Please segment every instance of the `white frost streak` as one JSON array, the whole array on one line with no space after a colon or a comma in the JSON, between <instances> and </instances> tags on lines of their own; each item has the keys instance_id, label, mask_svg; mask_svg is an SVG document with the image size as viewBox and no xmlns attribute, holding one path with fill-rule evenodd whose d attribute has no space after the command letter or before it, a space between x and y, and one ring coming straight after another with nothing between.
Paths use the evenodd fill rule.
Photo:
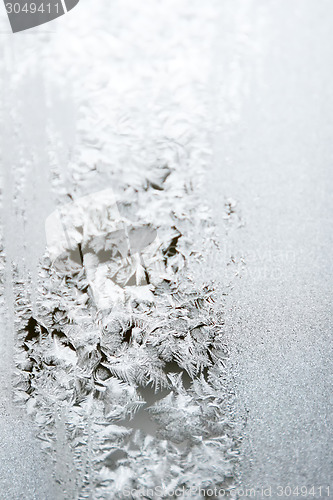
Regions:
<instances>
[{"instance_id":1,"label":"white frost streak","mask_svg":"<svg viewBox=\"0 0 333 500\"><path fill-rule=\"evenodd\" d=\"M46 197L62 214L59 220L55 212L46 221L50 258L61 257L59 267L45 256L39 269L38 286L28 287L25 270L30 271L28 263L19 259L15 285L19 351L17 357L19 394L37 420L46 449L53 450L57 461L56 474L69 499L79 491L79 498L121 498L124 485L154 487L162 482L168 485L230 486L233 476L233 431L225 427L230 399L225 390L224 370L213 362L225 351L219 306L214 305L214 292L206 283L203 253L213 254L214 228L202 194L207 164L211 159L210 129L211 49L215 35L213 18L218 5L197 1L97 2L82 0L76 9L56 22L58 32L45 38L38 36L11 41L16 60L7 67L11 87L35 97L35 139L43 130L48 140L39 146L43 151L43 188L37 199ZM118 195L117 216L126 227L126 239L141 249L120 262L111 234L122 229L113 225L112 204L103 198L110 188ZM18 200L32 189L28 183L31 164L23 159L31 138L24 136L22 178L18 175L11 193L17 191ZM151 407L149 429L144 431L139 419L147 400L157 396L145 393L168 389L169 394ZM34 73L45 92L46 111L39 116L40 105L28 76ZM77 477L66 475L62 465L62 455L77 467ZM7 208L10 217L7 226L22 222L26 216ZM146 235L157 230L158 238L142 248L142 227ZM117 426L137 414L139 430ZM22 125L19 105L13 114L12 131ZM44 204L41 213L34 212L28 226L46 219ZM85 248L80 260L71 258L77 244ZM34 253L40 246L35 229L30 251ZM44 178L48 177L53 197L50 201ZM34 311L31 304L31 292L37 295ZM8 232L10 249L16 236ZM191 390L184 386L186 377L190 379ZM107 253L108 263L103 262L102 252ZM26 128L29 116L22 118ZM100 199L90 195L102 192Z\"/></svg>"}]
</instances>

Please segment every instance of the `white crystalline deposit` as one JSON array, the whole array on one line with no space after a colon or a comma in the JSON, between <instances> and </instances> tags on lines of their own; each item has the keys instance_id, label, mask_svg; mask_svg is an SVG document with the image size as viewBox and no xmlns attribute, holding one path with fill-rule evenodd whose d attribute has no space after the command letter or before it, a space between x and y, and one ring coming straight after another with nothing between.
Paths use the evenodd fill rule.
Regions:
<instances>
[{"instance_id":1,"label":"white crystalline deposit","mask_svg":"<svg viewBox=\"0 0 333 500\"><path fill-rule=\"evenodd\" d=\"M212 250L209 238L213 226L203 209L197 210L199 199L194 195L190 198L179 207L165 203L173 194L175 176L171 174L159 189L153 186L140 190L138 196L127 200L127 188L120 189L116 197L110 189L83 197L58 209L46 221L48 249L40 274L37 314L33 315L20 290L17 301L21 304L19 335L20 348L16 360L19 369L18 388L31 413L36 415L46 447L53 448L56 437L56 421L53 416L60 409L65 418L69 443L79 472L77 486L80 491L96 487L100 498L122 498L123 484L140 486L142 478L153 488L163 480L170 484L209 485L213 481L222 487L227 485L233 474L232 460L235 444L230 420L226 426L230 395L226 394L225 373L221 360L228 355L223 338L223 322L220 306L214 304L215 294L212 285L208 283L201 288L195 284L195 267L203 258L195 239L198 224L207 237L206 248ZM194 462L201 453L203 464L198 478L193 472ZM144 200L156 209L148 222L145 218ZM92 465L87 479L83 465L88 458ZM124 484L117 479L124 467L127 472L123 476ZM220 470L212 474L218 456ZM166 470L162 464L165 460L169 465Z\"/></svg>"},{"instance_id":2,"label":"white crystalline deposit","mask_svg":"<svg viewBox=\"0 0 333 500\"><path fill-rule=\"evenodd\" d=\"M204 257L214 255L214 228L203 193L207 163L211 161L211 79L214 70L211 58L216 8L199 1L175 0L168 2L97 2L86 0L58 24L59 31L48 37L27 37L15 54L15 64L9 68L24 97L27 85L39 110L35 88L45 87L47 106L47 124L28 108L26 124L39 139L47 130L47 157L40 159L45 183L50 182L54 205L57 209L46 222L48 249L40 264L33 308L28 280L17 274L14 285L17 340L17 394L37 421L45 448L52 451L57 463L56 477L69 498L122 498L124 487L185 486L226 486L233 478L236 444L230 410L233 396L226 391L224 360L228 354L224 341L222 308L208 275ZM29 157L29 140L20 151L22 158ZM12 192L20 191L15 182L7 197L7 212ZM30 227L42 216L35 212ZM20 130L19 124L13 123L12 131ZM14 116L22 116L16 104ZM28 76L39 71L34 81ZM16 156L7 164L16 165ZM21 169L30 173L27 164Z\"/></svg>"},{"instance_id":3,"label":"white crystalline deposit","mask_svg":"<svg viewBox=\"0 0 333 500\"><path fill-rule=\"evenodd\" d=\"M117 204L117 200L112 189L108 189L83 197L58 209L48 217L45 224L48 253L53 265L60 270L67 270L84 268L91 290L93 300L98 310L108 309L119 301L123 303L125 299L124 287L141 286L140 295L145 295L147 300L154 300L149 287L141 287L148 284L147 266L151 267L156 258L157 249L161 244L157 239L157 231L149 224L135 224L125 217L121 216Z\"/></svg>"},{"instance_id":4,"label":"white crystalline deposit","mask_svg":"<svg viewBox=\"0 0 333 500\"><path fill-rule=\"evenodd\" d=\"M78 245L88 244L89 239L93 237L103 236L108 227L109 230L111 222L119 218L119 213L113 191L107 188L106 190L86 196L74 202L66 204L51 214L47 219L45 225L47 244L49 255L53 263L59 257L63 257L63 254L69 251L75 251Z\"/></svg>"}]
</instances>

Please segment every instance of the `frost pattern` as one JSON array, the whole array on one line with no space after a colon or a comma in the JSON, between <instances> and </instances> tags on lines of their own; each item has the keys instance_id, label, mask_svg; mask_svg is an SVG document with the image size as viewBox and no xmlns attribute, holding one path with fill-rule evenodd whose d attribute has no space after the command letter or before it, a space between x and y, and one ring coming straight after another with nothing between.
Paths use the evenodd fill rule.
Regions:
<instances>
[{"instance_id":1,"label":"frost pattern","mask_svg":"<svg viewBox=\"0 0 333 500\"><path fill-rule=\"evenodd\" d=\"M207 260L219 257L215 242L215 230L202 189L211 155L211 87L215 5L185 0L101 3L88 0L72 15L65 16L54 36L26 37L24 44L6 51L5 88L10 103L18 102L13 110L3 110L9 142L13 136L21 139L4 163L20 167L5 170L5 237L8 277L14 281L16 346L16 396L36 420L45 449L53 453L60 498L121 498L124 486L139 487L189 485L231 487L237 461L237 434L232 415L233 396L228 381L228 351L224 338L222 290L207 275ZM40 226L53 209L78 218L75 235L60 251L49 242L49 250L37 264L44 244ZM132 241L127 229L134 235L156 230L157 237L134 254L114 243L114 232L125 231L124 242ZM117 198L117 211L113 202L101 206L98 193L111 188ZM41 180L37 191L29 179L40 176ZM30 89L31 100L26 105L26 88ZM96 200L96 209L86 200ZM43 95L44 110L38 100Z\"/></svg>"},{"instance_id":2,"label":"frost pattern","mask_svg":"<svg viewBox=\"0 0 333 500\"><path fill-rule=\"evenodd\" d=\"M124 186L118 197L119 216L124 216L117 222L96 195L98 211L92 202L86 205L86 228L80 241L82 262L75 261L74 248L69 248L52 262L49 253L45 255L40 271L37 307L33 315L23 287L17 286L17 311L19 318L19 349L16 358L19 374L20 395L40 426L40 437L51 450L57 438L60 423L73 451L74 460L79 473L80 498L88 497L92 489L98 498L121 498L125 486L138 489L155 487L164 484L168 490L181 486L226 487L232 478L235 455L235 442L230 417L231 396L226 393L224 360L228 353L223 337L223 315L216 305L213 284L207 283L198 289L190 270L203 261L202 249L196 247L194 220L211 239L213 227L205 207L198 208L195 193L186 196L185 190L177 205L171 203L177 172L170 172L159 188L144 185L133 194L131 186ZM121 238L112 241L113 229L126 219L139 227L155 227L159 236L140 252L142 267L146 277L144 283L116 283L114 270L118 263L118 274L134 264L117 253L123 242ZM78 204L66 207L72 216L79 213ZM148 213L146 208L150 205L158 206L158 211ZM131 204L126 202L131 188ZM96 300L97 289L102 290ZM91 261L95 259L92 273Z\"/></svg>"}]
</instances>

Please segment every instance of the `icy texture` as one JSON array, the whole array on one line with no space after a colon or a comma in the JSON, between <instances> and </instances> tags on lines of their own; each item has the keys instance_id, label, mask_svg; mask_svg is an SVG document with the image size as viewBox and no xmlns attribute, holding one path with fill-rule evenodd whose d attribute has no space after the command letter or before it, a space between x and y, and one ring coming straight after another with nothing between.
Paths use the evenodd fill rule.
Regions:
<instances>
[{"instance_id":1,"label":"icy texture","mask_svg":"<svg viewBox=\"0 0 333 500\"><path fill-rule=\"evenodd\" d=\"M332 176L331 117L332 4L326 0L285 3L279 0L201 1L94 2L87 0L55 24L54 32L5 38L0 48L1 107L2 219L6 257L1 253L8 322L2 332L1 346L6 356L0 373L6 387L15 343L15 395L34 418L45 447L54 460L58 489L55 498L119 498L124 485L191 484L232 488L236 481L251 488L266 485L332 483L332 365L330 329ZM218 252L215 242L218 224L222 230L222 252Z\"/></svg>"},{"instance_id":2,"label":"icy texture","mask_svg":"<svg viewBox=\"0 0 333 500\"><path fill-rule=\"evenodd\" d=\"M96 498L121 498L125 486L137 489L154 487L164 484L168 491L184 484L188 488L229 487L234 473L233 463L237 455L230 410L232 395L228 394L223 360L229 354L223 339L223 320L219 308L214 303L214 291L209 284L198 290L190 270L203 260L200 247L196 246L193 220L209 238L212 234L213 227L205 208L197 209L198 195L184 193L177 205L171 202L178 182L177 175L171 172L163 176L159 188L142 186L128 202L127 186L117 196L117 205L111 189L85 197L70 205L65 205L56 221L53 215L47 220L47 227L58 228L57 238L48 237L50 245L40 275L40 283L36 310L34 314L18 285L19 343L21 347L15 359L21 372L17 384L30 412L34 414L41 428L40 436L51 449L59 439L56 414L60 410L79 474L77 486L81 498L97 487ZM158 176L160 169L151 169L147 175ZM131 225L128 216L135 214L135 226ZM147 205L156 207L148 218ZM138 265L144 280L138 283ZM77 245L80 249L78 262L74 251ZM207 243L204 250L213 252L214 248ZM144 238L135 236L144 228ZM120 218L121 210L128 215ZM130 252L125 248L128 240Z\"/></svg>"},{"instance_id":3,"label":"icy texture","mask_svg":"<svg viewBox=\"0 0 333 500\"><path fill-rule=\"evenodd\" d=\"M205 258L213 260L217 254L213 226L202 187L211 156L210 55L214 37L216 4L170 1L165 4L125 2L110 4L87 2L57 23L58 32L10 40L3 50L3 81L14 108L3 102L3 116L8 125L6 140L18 146L7 149L5 163L14 167L5 172L5 233L9 303L15 302L16 355L15 392L40 427L39 437L55 459L60 498L120 498L124 486L190 485L230 487L233 480L237 444L230 409L234 395L227 391L227 375L223 360L229 355L223 339L222 303L218 286L211 282ZM21 141L13 141L16 132ZM111 189L117 204L109 196Z\"/></svg>"}]
</instances>

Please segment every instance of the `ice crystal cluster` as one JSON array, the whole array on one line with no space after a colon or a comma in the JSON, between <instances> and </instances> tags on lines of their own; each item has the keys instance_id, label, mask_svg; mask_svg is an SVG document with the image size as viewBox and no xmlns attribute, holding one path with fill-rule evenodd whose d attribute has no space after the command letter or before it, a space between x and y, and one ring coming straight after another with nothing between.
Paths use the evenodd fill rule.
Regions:
<instances>
[{"instance_id":1,"label":"ice crystal cluster","mask_svg":"<svg viewBox=\"0 0 333 500\"><path fill-rule=\"evenodd\" d=\"M179 173L165 164L142 174L136 185L123 183L116 191L107 189L68 203L52 214L46 221L48 247L40 267L36 306L33 312L24 286L17 285L18 350L16 355L18 392L40 427L40 436L47 449L54 450L62 438L69 446L69 453L62 466L78 470L74 484L63 484L67 498L122 498L125 486L136 490L164 485L166 495L177 487L226 487L231 480L236 452L228 411L230 397L226 392L224 362L228 352L223 338L223 314L215 304L213 284L196 283L194 270L203 260L197 231L213 245L213 228L207 209L195 194L186 197L187 184Z\"/></svg>"},{"instance_id":2,"label":"ice crystal cluster","mask_svg":"<svg viewBox=\"0 0 333 500\"><path fill-rule=\"evenodd\" d=\"M238 448L231 413L233 395L229 393L226 343L224 336L222 292L207 274L214 268L204 262L216 253L215 230L207 206L207 190L201 188L212 158L212 137L216 102L212 102L214 63L214 7L199 1L97 2L88 0L60 22L56 34L24 38L24 42L7 53L8 75L2 83L10 106L4 115L8 139L19 137L5 158L4 220L9 298L15 297L16 367L16 395L36 421L45 450L54 458L59 500L76 498L121 499L127 486L135 490L164 486L166 494L178 486L207 488L232 485ZM47 246L42 260L44 232L45 218Z\"/></svg>"}]
</instances>

